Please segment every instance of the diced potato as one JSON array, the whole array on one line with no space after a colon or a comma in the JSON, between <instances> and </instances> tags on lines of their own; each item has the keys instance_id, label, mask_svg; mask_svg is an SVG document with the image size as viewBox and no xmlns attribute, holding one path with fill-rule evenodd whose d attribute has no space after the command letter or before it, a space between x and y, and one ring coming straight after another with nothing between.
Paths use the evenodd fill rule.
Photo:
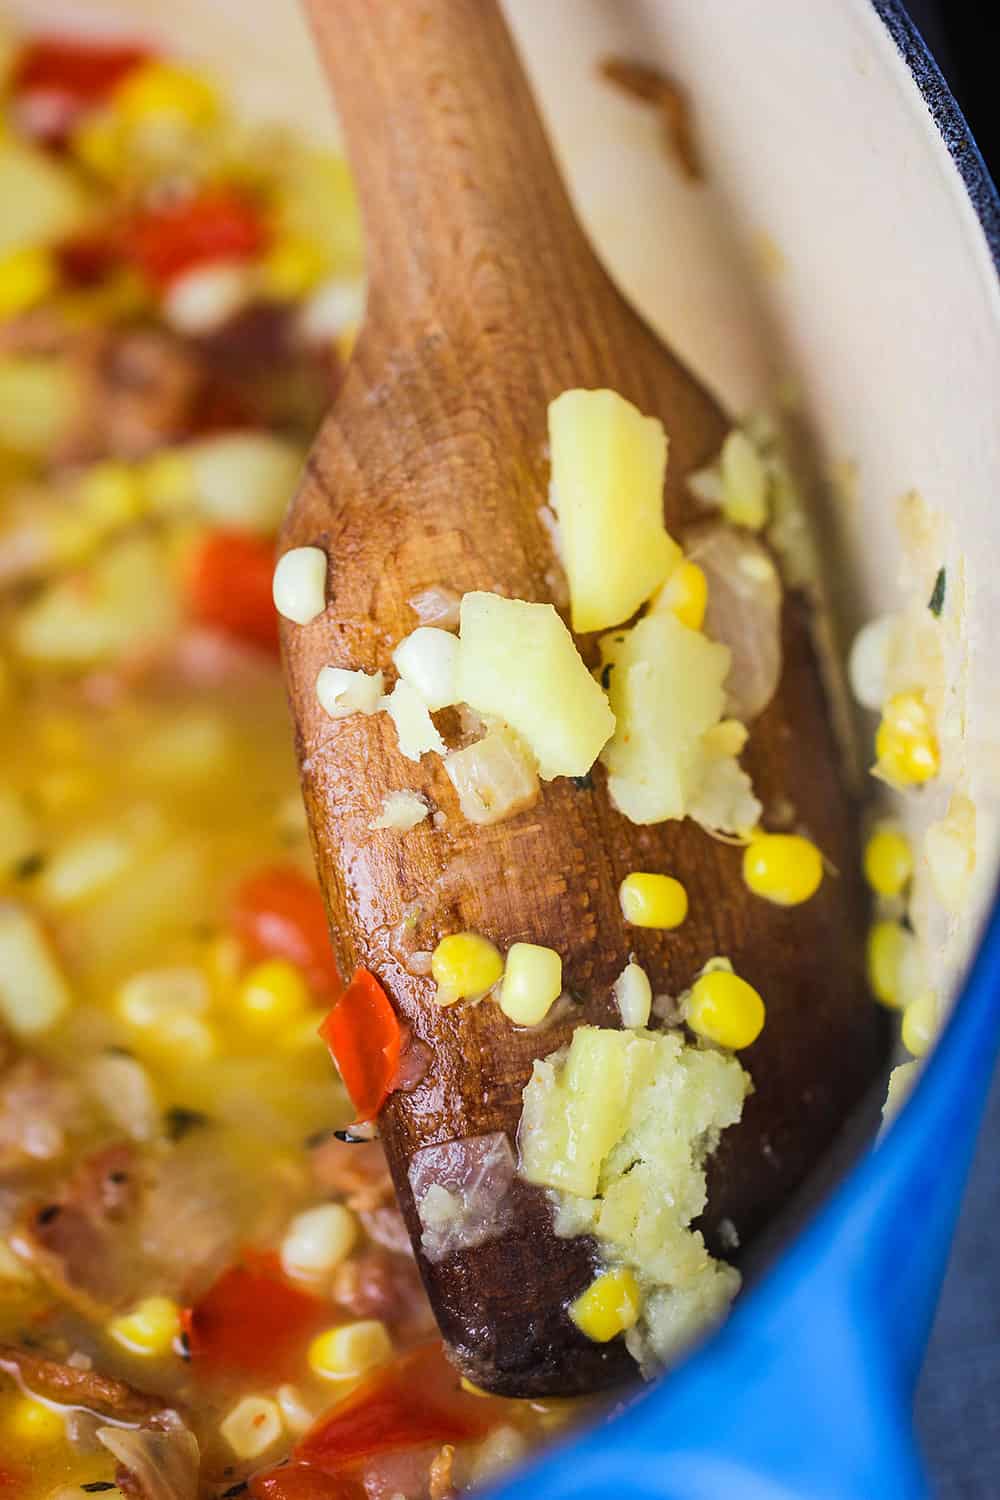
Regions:
<instances>
[{"instance_id":1,"label":"diced potato","mask_svg":"<svg viewBox=\"0 0 1000 1500\"><path fill-rule=\"evenodd\" d=\"M69 237L84 227L88 214L87 201L76 179L52 156L7 136L0 144L0 202L4 206L0 218L0 254L28 245L47 244Z\"/></svg>"},{"instance_id":2,"label":"diced potato","mask_svg":"<svg viewBox=\"0 0 1000 1500\"><path fill-rule=\"evenodd\" d=\"M616 726L602 690L588 672L564 623L551 605L507 599L481 591L464 596L461 609L461 646L458 675L458 698L480 713L505 721L525 742L537 758L541 777L585 775Z\"/></svg>"},{"instance_id":3,"label":"diced potato","mask_svg":"<svg viewBox=\"0 0 1000 1500\"><path fill-rule=\"evenodd\" d=\"M580 632L604 629L627 620L660 587L682 555L663 524L663 491L667 457L667 437L658 419L644 416L622 397L610 390L570 390L549 405L548 420L551 451L551 496L559 521L564 566L569 583L573 629Z\"/></svg>"},{"instance_id":4,"label":"diced potato","mask_svg":"<svg viewBox=\"0 0 1000 1500\"><path fill-rule=\"evenodd\" d=\"M21 657L34 664L81 668L110 660L125 653L151 647L168 638L176 624L178 613L177 591L164 554L150 536L128 537L109 549L86 572L55 581L17 618L12 639Z\"/></svg>"},{"instance_id":5,"label":"diced potato","mask_svg":"<svg viewBox=\"0 0 1000 1500\"><path fill-rule=\"evenodd\" d=\"M57 358L36 356L0 357L0 447L25 456L42 456L65 436L81 410L82 388L78 372L65 361Z\"/></svg>"},{"instance_id":6,"label":"diced potato","mask_svg":"<svg viewBox=\"0 0 1000 1500\"><path fill-rule=\"evenodd\" d=\"M69 1007L71 997L67 982L38 924L28 911L16 904L2 904L0 908L0 1017L17 1037L31 1037L49 1029Z\"/></svg>"},{"instance_id":7,"label":"diced potato","mask_svg":"<svg viewBox=\"0 0 1000 1500\"><path fill-rule=\"evenodd\" d=\"M467 821L482 825L497 823L530 808L537 799L539 789L534 757L506 725L493 725L482 740L447 755L443 766L458 795L461 810Z\"/></svg>"},{"instance_id":8,"label":"diced potato","mask_svg":"<svg viewBox=\"0 0 1000 1500\"><path fill-rule=\"evenodd\" d=\"M595 1196L602 1161L626 1130L632 1091L645 1080L653 1063L653 1052L628 1032L583 1026L576 1029L564 1067L559 1070L548 1060L536 1062L532 1080L525 1092L520 1139L523 1175L530 1181L585 1197Z\"/></svg>"},{"instance_id":9,"label":"diced potato","mask_svg":"<svg viewBox=\"0 0 1000 1500\"><path fill-rule=\"evenodd\" d=\"M636 824L649 824L684 816L706 773L702 737L721 718L730 650L685 627L668 612L647 615L634 629L605 639L602 644L609 669L609 698L616 717L617 729L602 757L609 770L609 789L615 805Z\"/></svg>"}]
</instances>

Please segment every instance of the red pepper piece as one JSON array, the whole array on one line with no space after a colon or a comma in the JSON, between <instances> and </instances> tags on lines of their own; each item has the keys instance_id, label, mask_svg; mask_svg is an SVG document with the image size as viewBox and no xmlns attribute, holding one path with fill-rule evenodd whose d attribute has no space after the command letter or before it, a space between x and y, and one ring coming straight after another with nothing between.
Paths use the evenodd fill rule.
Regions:
<instances>
[{"instance_id":1,"label":"red pepper piece","mask_svg":"<svg viewBox=\"0 0 1000 1500\"><path fill-rule=\"evenodd\" d=\"M232 914L232 925L249 957L254 960L270 957L284 957L302 970L314 994L320 998L331 1000L340 995L343 987L331 946L325 908L317 885L294 866L274 866L260 870L246 880L237 891Z\"/></svg>"},{"instance_id":2,"label":"red pepper piece","mask_svg":"<svg viewBox=\"0 0 1000 1500\"><path fill-rule=\"evenodd\" d=\"M207 189L172 203L146 209L135 216L124 230L125 255L135 263L151 283L162 290L180 275L196 267L220 261L253 259L267 243L266 227L257 206L249 199L230 188L219 187Z\"/></svg>"},{"instance_id":3,"label":"red pepper piece","mask_svg":"<svg viewBox=\"0 0 1000 1500\"><path fill-rule=\"evenodd\" d=\"M244 532L221 530L208 533L195 553L188 582L190 612L199 623L220 630L249 644L277 653L279 647L277 614L273 604L272 583L275 560L275 548L272 542Z\"/></svg>"},{"instance_id":4,"label":"red pepper piece","mask_svg":"<svg viewBox=\"0 0 1000 1500\"><path fill-rule=\"evenodd\" d=\"M447 1363L440 1341L417 1347L371 1375L307 1433L293 1453L293 1458L334 1475L362 1459L428 1444L463 1442L483 1438L498 1418L498 1403L462 1392L457 1372Z\"/></svg>"},{"instance_id":5,"label":"red pepper piece","mask_svg":"<svg viewBox=\"0 0 1000 1500\"><path fill-rule=\"evenodd\" d=\"M14 93L43 92L65 96L77 104L94 106L105 99L125 76L149 59L149 50L141 45L100 41L52 35L36 37L27 43L16 65L13 83Z\"/></svg>"},{"instance_id":6,"label":"red pepper piece","mask_svg":"<svg viewBox=\"0 0 1000 1500\"><path fill-rule=\"evenodd\" d=\"M193 1365L212 1375L245 1373L272 1382L291 1379L302 1371L308 1339L331 1321L329 1304L289 1283L282 1274L278 1257L272 1252L245 1251L239 1263L228 1268L193 1306L183 1310L182 1323Z\"/></svg>"},{"instance_id":7,"label":"red pepper piece","mask_svg":"<svg viewBox=\"0 0 1000 1500\"><path fill-rule=\"evenodd\" d=\"M362 1480L350 1475L332 1476L312 1466L292 1462L253 1476L249 1482L249 1491L254 1500L365 1500L367 1492Z\"/></svg>"},{"instance_id":8,"label":"red pepper piece","mask_svg":"<svg viewBox=\"0 0 1000 1500\"><path fill-rule=\"evenodd\" d=\"M321 1037L328 1045L360 1120L371 1120L378 1114L390 1092L398 1074L403 1034L398 1018L381 985L369 971L359 967L350 984L319 1029Z\"/></svg>"}]
</instances>

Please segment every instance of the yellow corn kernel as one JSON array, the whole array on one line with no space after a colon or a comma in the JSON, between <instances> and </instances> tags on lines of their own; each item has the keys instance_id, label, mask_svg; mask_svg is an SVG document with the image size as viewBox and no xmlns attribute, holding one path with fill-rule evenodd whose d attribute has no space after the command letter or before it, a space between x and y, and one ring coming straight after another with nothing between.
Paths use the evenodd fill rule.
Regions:
<instances>
[{"instance_id":1,"label":"yellow corn kernel","mask_svg":"<svg viewBox=\"0 0 1000 1500\"><path fill-rule=\"evenodd\" d=\"M152 1296L141 1301L129 1312L115 1318L109 1323L107 1331L112 1340L134 1354L144 1357L159 1357L169 1352L181 1330L180 1311L176 1302L166 1296Z\"/></svg>"},{"instance_id":2,"label":"yellow corn kernel","mask_svg":"<svg viewBox=\"0 0 1000 1500\"><path fill-rule=\"evenodd\" d=\"M912 877L914 864L912 848L906 835L898 829L890 826L884 826L875 830L866 843L863 858L864 874L869 885L877 894L887 897L899 895Z\"/></svg>"},{"instance_id":3,"label":"yellow corn kernel","mask_svg":"<svg viewBox=\"0 0 1000 1500\"><path fill-rule=\"evenodd\" d=\"M685 1018L689 1027L699 1035L721 1046L735 1050L749 1047L759 1036L765 1021L765 1008L761 996L752 986L732 972L722 968L715 968L702 973L692 987L687 1000Z\"/></svg>"},{"instance_id":4,"label":"yellow corn kernel","mask_svg":"<svg viewBox=\"0 0 1000 1500\"><path fill-rule=\"evenodd\" d=\"M874 771L880 778L899 788L921 785L934 778L940 770L940 752L929 708L922 693L898 693L886 703L875 740L877 761Z\"/></svg>"},{"instance_id":5,"label":"yellow corn kernel","mask_svg":"<svg viewBox=\"0 0 1000 1500\"><path fill-rule=\"evenodd\" d=\"M656 608L669 610L683 625L695 631L702 628L707 607L708 587L706 574L697 564L689 560L683 560L668 578L662 589L656 604Z\"/></svg>"},{"instance_id":6,"label":"yellow corn kernel","mask_svg":"<svg viewBox=\"0 0 1000 1500\"><path fill-rule=\"evenodd\" d=\"M325 1203L303 1211L292 1219L285 1234L280 1250L282 1266L287 1275L304 1279L314 1279L329 1275L350 1253L358 1235L358 1222L351 1210L342 1204Z\"/></svg>"},{"instance_id":7,"label":"yellow corn kernel","mask_svg":"<svg viewBox=\"0 0 1000 1500\"><path fill-rule=\"evenodd\" d=\"M23 247L0 256L0 319L12 318L30 310L51 294L57 284L58 274L55 259L50 251L42 247Z\"/></svg>"},{"instance_id":8,"label":"yellow corn kernel","mask_svg":"<svg viewBox=\"0 0 1000 1500\"><path fill-rule=\"evenodd\" d=\"M220 1424L220 1434L236 1457L243 1460L255 1459L266 1453L282 1437L283 1427L281 1410L275 1401L267 1397L248 1395L237 1402Z\"/></svg>"},{"instance_id":9,"label":"yellow corn kernel","mask_svg":"<svg viewBox=\"0 0 1000 1500\"><path fill-rule=\"evenodd\" d=\"M113 180L120 175L123 167L125 145L120 120L113 110L102 110L89 114L73 132L71 140L71 148L78 161L96 176Z\"/></svg>"},{"instance_id":10,"label":"yellow corn kernel","mask_svg":"<svg viewBox=\"0 0 1000 1500\"><path fill-rule=\"evenodd\" d=\"M120 461L108 460L91 467L81 479L78 490L78 499L89 520L104 530L110 530L133 522L143 511L143 488L136 470L131 466Z\"/></svg>"},{"instance_id":11,"label":"yellow corn kernel","mask_svg":"<svg viewBox=\"0 0 1000 1500\"><path fill-rule=\"evenodd\" d=\"M916 1058L923 1057L929 1050L937 1034L939 1018L936 993L926 989L907 1004L902 1016L901 1038L906 1049Z\"/></svg>"},{"instance_id":12,"label":"yellow corn kernel","mask_svg":"<svg viewBox=\"0 0 1000 1500\"><path fill-rule=\"evenodd\" d=\"M809 900L820 886L823 876L823 857L815 844L800 835L763 833L754 835L743 856L743 878L746 885L755 895L781 906L794 906Z\"/></svg>"},{"instance_id":13,"label":"yellow corn kernel","mask_svg":"<svg viewBox=\"0 0 1000 1500\"><path fill-rule=\"evenodd\" d=\"M308 986L300 970L285 959L271 959L256 965L243 979L237 994L237 1007L242 1018L261 1030L273 1030L298 1020L309 1007L311 998Z\"/></svg>"},{"instance_id":14,"label":"yellow corn kernel","mask_svg":"<svg viewBox=\"0 0 1000 1500\"><path fill-rule=\"evenodd\" d=\"M556 951L548 947L522 942L513 944L507 955L500 997L500 1008L513 1023L520 1026L534 1026L540 1024L562 991L562 959Z\"/></svg>"},{"instance_id":15,"label":"yellow corn kernel","mask_svg":"<svg viewBox=\"0 0 1000 1500\"><path fill-rule=\"evenodd\" d=\"M204 76L193 70L176 64L154 61L128 74L115 90L112 99L112 107L119 120L129 127L142 126L150 122L167 121L195 127L211 124L219 114L220 101L216 89Z\"/></svg>"},{"instance_id":16,"label":"yellow corn kernel","mask_svg":"<svg viewBox=\"0 0 1000 1500\"><path fill-rule=\"evenodd\" d=\"M437 985L436 1002L442 1005L450 1005L459 1000L481 998L501 977L504 971L504 961L496 947L485 938L477 934L465 932L447 936L438 943L432 955L431 966L432 975Z\"/></svg>"},{"instance_id":17,"label":"yellow corn kernel","mask_svg":"<svg viewBox=\"0 0 1000 1500\"><path fill-rule=\"evenodd\" d=\"M280 301L293 300L304 296L324 278L329 266L320 248L312 241L299 237L286 237L278 240L263 257L260 267L260 284L263 294Z\"/></svg>"},{"instance_id":18,"label":"yellow corn kernel","mask_svg":"<svg viewBox=\"0 0 1000 1500\"><path fill-rule=\"evenodd\" d=\"M65 1423L62 1415L42 1402L27 1396L21 1396L16 1401L4 1425L11 1437L30 1444L54 1444L65 1437Z\"/></svg>"},{"instance_id":19,"label":"yellow corn kernel","mask_svg":"<svg viewBox=\"0 0 1000 1500\"><path fill-rule=\"evenodd\" d=\"M898 922L889 920L879 920L872 925L867 938L867 970L869 986L877 999L886 1006L898 1009L905 1004L904 968L909 952L914 943L913 935Z\"/></svg>"},{"instance_id":20,"label":"yellow corn kernel","mask_svg":"<svg viewBox=\"0 0 1000 1500\"><path fill-rule=\"evenodd\" d=\"M189 458L181 451L165 449L144 462L138 470L144 505L157 514L174 513L192 507L195 495L195 483L193 466Z\"/></svg>"},{"instance_id":21,"label":"yellow corn kernel","mask_svg":"<svg viewBox=\"0 0 1000 1500\"><path fill-rule=\"evenodd\" d=\"M569 1307L569 1316L583 1334L594 1342L605 1343L632 1327L638 1319L641 1307L641 1294L635 1277L629 1269L623 1268L600 1275Z\"/></svg>"},{"instance_id":22,"label":"yellow corn kernel","mask_svg":"<svg viewBox=\"0 0 1000 1500\"><path fill-rule=\"evenodd\" d=\"M462 1390L471 1395L484 1398L488 1398L491 1394L473 1383L466 1377L462 1376L460 1379L460 1386Z\"/></svg>"},{"instance_id":23,"label":"yellow corn kernel","mask_svg":"<svg viewBox=\"0 0 1000 1500\"><path fill-rule=\"evenodd\" d=\"M619 888L620 906L626 922L639 927L657 929L672 929L684 922L688 911L688 901L685 887L673 877L660 874L633 872L622 881Z\"/></svg>"},{"instance_id":24,"label":"yellow corn kernel","mask_svg":"<svg viewBox=\"0 0 1000 1500\"><path fill-rule=\"evenodd\" d=\"M393 1348L390 1336L384 1324L378 1320L361 1320L330 1329L314 1338L308 1349L308 1364L315 1374L325 1379L339 1379L358 1375L386 1362L392 1356Z\"/></svg>"}]
</instances>

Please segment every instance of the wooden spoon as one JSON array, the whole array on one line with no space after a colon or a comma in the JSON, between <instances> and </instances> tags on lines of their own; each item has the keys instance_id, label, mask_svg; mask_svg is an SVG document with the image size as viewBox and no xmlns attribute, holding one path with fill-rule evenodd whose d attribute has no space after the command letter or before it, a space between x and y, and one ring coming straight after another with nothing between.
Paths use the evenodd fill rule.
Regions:
<instances>
[{"instance_id":1,"label":"wooden spoon","mask_svg":"<svg viewBox=\"0 0 1000 1500\"><path fill-rule=\"evenodd\" d=\"M379 1123L401 1204L439 1325L461 1370L480 1387L515 1396L587 1392L625 1379L636 1370L620 1339L600 1346L579 1335L565 1309L596 1272L592 1241L556 1239L545 1194L519 1183L515 1224L503 1237L432 1266L423 1258L407 1167L420 1147L501 1130L514 1139L533 1059L564 1044L577 1023L618 1024L610 988L633 950L658 990L678 994L711 955L722 954L767 997L768 1025L744 1058L756 1086L740 1125L727 1132L712 1165L706 1234L716 1246L719 1222L730 1220L744 1244L789 1198L857 1102L881 1062L881 1031L860 970L865 902L859 888L855 816L845 789L802 598L787 595L782 689L753 729L745 760L765 807L786 798L838 871L806 906L785 910L751 897L740 881L740 854L686 821L639 829L610 807L602 770L584 788L564 779L547 783L534 810L487 829L466 823L438 758L404 759L386 714L331 721L316 702L316 675L326 663L375 672L419 621L408 601L431 585L551 600L553 555L538 512L547 495L546 403L568 387L610 387L664 422L671 439L666 517L674 535L693 517L683 477L716 455L731 423L713 399L664 347L614 289L579 229L495 0L306 0L331 80L365 214L370 284L367 318L332 412L319 435L284 533L283 546L318 545L329 556L327 611L307 627L285 626L284 651L316 861L342 969L370 968L434 1060L416 1091L392 1094ZM493 1002L437 1008L431 980L407 967L407 955L462 929L488 935L502 950L522 939L560 951L575 1009L543 1032L515 1031ZM690 892L690 919L670 934L625 926L616 891L632 870L673 871ZM389 790L422 791L444 815L405 834L369 830Z\"/></svg>"}]
</instances>

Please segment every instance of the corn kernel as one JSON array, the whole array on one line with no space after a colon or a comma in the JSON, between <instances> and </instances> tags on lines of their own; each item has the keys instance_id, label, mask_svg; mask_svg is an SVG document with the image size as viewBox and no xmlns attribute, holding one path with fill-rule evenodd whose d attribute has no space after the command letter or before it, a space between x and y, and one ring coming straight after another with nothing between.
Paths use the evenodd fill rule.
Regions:
<instances>
[{"instance_id":1,"label":"corn kernel","mask_svg":"<svg viewBox=\"0 0 1000 1500\"><path fill-rule=\"evenodd\" d=\"M720 967L702 973L692 987L687 1000L685 1018L689 1027L699 1035L721 1046L736 1050L750 1046L759 1036L765 1021L765 1008L761 996L752 986L732 972Z\"/></svg>"},{"instance_id":2,"label":"corn kernel","mask_svg":"<svg viewBox=\"0 0 1000 1500\"><path fill-rule=\"evenodd\" d=\"M460 1379L460 1388L468 1394L483 1398L488 1398L490 1393L476 1385L463 1375Z\"/></svg>"},{"instance_id":3,"label":"corn kernel","mask_svg":"<svg viewBox=\"0 0 1000 1500\"><path fill-rule=\"evenodd\" d=\"M432 975L437 985L436 1002L442 1005L450 1005L461 999L477 999L486 994L501 977L504 971L503 959L496 947L483 936L466 932L447 936L438 943L432 955L431 966Z\"/></svg>"},{"instance_id":4,"label":"corn kernel","mask_svg":"<svg viewBox=\"0 0 1000 1500\"><path fill-rule=\"evenodd\" d=\"M792 906L804 903L814 895L823 879L823 864L821 852L811 841L799 835L781 834L756 834L743 853L743 880L751 892L777 905Z\"/></svg>"},{"instance_id":5,"label":"corn kernel","mask_svg":"<svg viewBox=\"0 0 1000 1500\"><path fill-rule=\"evenodd\" d=\"M116 88L112 97L112 107L117 118L130 127L165 121L197 127L212 123L219 113L219 99L216 89L199 73L179 65L154 61L130 72Z\"/></svg>"},{"instance_id":6,"label":"corn kernel","mask_svg":"<svg viewBox=\"0 0 1000 1500\"><path fill-rule=\"evenodd\" d=\"M275 1393L275 1398L280 1409L284 1424L288 1431L297 1435L305 1433L315 1423L317 1414L305 1402L300 1391L296 1386L287 1383L278 1387Z\"/></svg>"},{"instance_id":7,"label":"corn kernel","mask_svg":"<svg viewBox=\"0 0 1000 1500\"><path fill-rule=\"evenodd\" d=\"M0 255L0 319L12 318L32 309L45 299L55 288L58 276L55 260L50 251L40 247L25 247Z\"/></svg>"},{"instance_id":8,"label":"corn kernel","mask_svg":"<svg viewBox=\"0 0 1000 1500\"><path fill-rule=\"evenodd\" d=\"M899 896L913 875L913 857L911 845L905 834L893 827L885 826L876 830L869 838L864 849L863 862L864 874L869 885L877 894L887 897Z\"/></svg>"},{"instance_id":9,"label":"corn kernel","mask_svg":"<svg viewBox=\"0 0 1000 1500\"><path fill-rule=\"evenodd\" d=\"M630 1270L624 1268L600 1275L569 1307L569 1316L583 1334L594 1342L605 1343L635 1325L641 1308L641 1294L635 1277Z\"/></svg>"},{"instance_id":10,"label":"corn kernel","mask_svg":"<svg viewBox=\"0 0 1000 1500\"><path fill-rule=\"evenodd\" d=\"M143 1300L129 1312L113 1319L108 1326L108 1334L117 1343L134 1354L144 1357L159 1357L169 1352L181 1329L179 1308L172 1299L162 1296L153 1296Z\"/></svg>"},{"instance_id":11,"label":"corn kernel","mask_svg":"<svg viewBox=\"0 0 1000 1500\"><path fill-rule=\"evenodd\" d=\"M665 609L673 613L680 623L692 630L700 630L703 624L707 606L708 586L705 573L697 564L689 560L684 560L671 573L656 600L655 609Z\"/></svg>"},{"instance_id":12,"label":"corn kernel","mask_svg":"<svg viewBox=\"0 0 1000 1500\"><path fill-rule=\"evenodd\" d=\"M895 787L902 788L924 784L937 775L940 768L940 751L934 730L932 716L923 695L919 693L903 693L893 696L884 707L882 719L876 734L875 745L877 760L874 773Z\"/></svg>"},{"instance_id":13,"label":"corn kernel","mask_svg":"<svg viewBox=\"0 0 1000 1500\"><path fill-rule=\"evenodd\" d=\"M232 1408L220 1424L220 1434L238 1459L255 1459L267 1452L282 1436L283 1428L281 1412L276 1402L269 1398L251 1395L243 1398Z\"/></svg>"},{"instance_id":14,"label":"corn kernel","mask_svg":"<svg viewBox=\"0 0 1000 1500\"><path fill-rule=\"evenodd\" d=\"M902 1016L901 1037L903 1044L913 1057L921 1058L928 1052L937 1034L939 1018L936 993L926 989L907 1004Z\"/></svg>"},{"instance_id":15,"label":"corn kernel","mask_svg":"<svg viewBox=\"0 0 1000 1500\"><path fill-rule=\"evenodd\" d=\"M500 1009L517 1026L534 1026L541 1023L562 990L562 959L556 951L548 947L520 942L514 944L508 952L500 996Z\"/></svg>"},{"instance_id":16,"label":"corn kernel","mask_svg":"<svg viewBox=\"0 0 1000 1500\"><path fill-rule=\"evenodd\" d=\"M180 451L165 449L144 462L138 470L144 505L158 514L174 513L193 506L195 498L194 470L190 459Z\"/></svg>"},{"instance_id":17,"label":"corn kernel","mask_svg":"<svg viewBox=\"0 0 1000 1500\"><path fill-rule=\"evenodd\" d=\"M92 466L79 482L78 499L89 520L104 530L110 530L128 524L141 514L143 507L143 489L137 471L123 462L108 460Z\"/></svg>"},{"instance_id":18,"label":"corn kernel","mask_svg":"<svg viewBox=\"0 0 1000 1500\"><path fill-rule=\"evenodd\" d=\"M668 875L633 872L622 881L619 890L619 898L622 912L626 922L639 927L657 929L672 929L681 924L687 916L688 902L686 890L680 882Z\"/></svg>"},{"instance_id":19,"label":"corn kernel","mask_svg":"<svg viewBox=\"0 0 1000 1500\"><path fill-rule=\"evenodd\" d=\"M304 1211L292 1219L281 1246L281 1263L287 1275L307 1279L321 1277L331 1272L349 1255L357 1237L358 1227L354 1214L342 1204L326 1203Z\"/></svg>"},{"instance_id":20,"label":"corn kernel","mask_svg":"<svg viewBox=\"0 0 1000 1500\"><path fill-rule=\"evenodd\" d=\"M71 139L71 148L78 161L97 177L113 179L122 173L125 144L119 118L110 110L101 110L89 114L73 132Z\"/></svg>"},{"instance_id":21,"label":"corn kernel","mask_svg":"<svg viewBox=\"0 0 1000 1500\"><path fill-rule=\"evenodd\" d=\"M869 985L876 999L888 1007L899 1009L904 1007L908 999L914 997L921 987L916 938L897 921L881 920L874 923L869 931L867 943L867 969Z\"/></svg>"},{"instance_id":22,"label":"corn kernel","mask_svg":"<svg viewBox=\"0 0 1000 1500\"><path fill-rule=\"evenodd\" d=\"M387 1361L393 1353L392 1341L384 1324L378 1320L362 1320L330 1329L317 1336L309 1346L308 1361L313 1372L322 1378L333 1379L359 1375Z\"/></svg>"},{"instance_id":23,"label":"corn kernel","mask_svg":"<svg viewBox=\"0 0 1000 1500\"><path fill-rule=\"evenodd\" d=\"M299 1019L310 1005L310 991L300 970L285 959L272 959L259 964L249 971L240 986L237 996L237 1005L242 1018L260 1030L274 1030Z\"/></svg>"},{"instance_id":24,"label":"corn kernel","mask_svg":"<svg viewBox=\"0 0 1000 1500\"><path fill-rule=\"evenodd\" d=\"M652 991L649 979L644 969L632 960L624 969L613 986L613 995L621 1016L623 1026L629 1029L645 1027L649 1019L652 1002Z\"/></svg>"},{"instance_id":25,"label":"corn kernel","mask_svg":"<svg viewBox=\"0 0 1000 1500\"><path fill-rule=\"evenodd\" d=\"M6 1431L14 1438L27 1443L38 1444L54 1444L65 1437L65 1423L62 1414L30 1396L23 1396L18 1398L10 1412L5 1425Z\"/></svg>"},{"instance_id":26,"label":"corn kernel","mask_svg":"<svg viewBox=\"0 0 1000 1500\"><path fill-rule=\"evenodd\" d=\"M289 301L303 297L323 280L328 268L326 259L318 245L306 238L288 237L280 239L269 249L260 266L260 285L264 294L280 301Z\"/></svg>"}]
</instances>

